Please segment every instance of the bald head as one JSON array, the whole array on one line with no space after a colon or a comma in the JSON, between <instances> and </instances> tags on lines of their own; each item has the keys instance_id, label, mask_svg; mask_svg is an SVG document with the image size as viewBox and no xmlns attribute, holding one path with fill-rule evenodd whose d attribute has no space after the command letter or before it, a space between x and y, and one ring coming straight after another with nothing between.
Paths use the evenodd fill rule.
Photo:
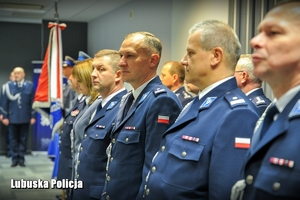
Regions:
<instances>
[{"instance_id":1,"label":"bald head","mask_svg":"<svg viewBox=\"0 0 300 200\"><path fill-rule=\"evenodd\" d=\"M19 82L23 80L25 76L25 72L23 68L21 67L15 67L13 71L15 79L15 81Z\"/></svg>"}]
</instances>

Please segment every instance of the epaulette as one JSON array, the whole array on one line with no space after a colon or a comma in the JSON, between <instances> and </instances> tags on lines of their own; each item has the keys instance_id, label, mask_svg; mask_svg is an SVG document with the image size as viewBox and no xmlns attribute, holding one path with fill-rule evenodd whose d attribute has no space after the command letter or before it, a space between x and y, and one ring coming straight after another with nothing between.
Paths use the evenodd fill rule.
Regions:
<instances>
[{"instance_id":1,"label":"epaulette","mask_svg":"<svg viewBox=\"0 0 300 200\"><path fill-rule=\"evenodd\" d=\"M266 101L260 97L258 96L259 97L255 97L252 101L256 106L263 105L267 105Z\"/></svg>"},{"instance_id":2,"label":"epaulette","mask_svg":"<svg viewBox=\"0 0 300 200\"><path fill-rule=\"evenodd\" d=\"M247 104L244 98L239 94L235 92L227 92L229 93L225 94L224 98L226 99L232 108L238 106L242 106L243 104L243 106L247 105Z\"/></svg>"},{"instance_id":3,"label":"epaulette","mask_svg":"<svg viewBox=\"0 0 300 200\"><path fill-rule=\"evenodd\" d=\"M167 93L166 89L161 87L159 84L157 87L156 85L153 89L153 92L155 96L157 96L164 93Z\"/></svg>"},{"instance_id":4,"label":"epaulette","mask_svg":"<svg viewBox=\"0 0 300 200\"><path fill-rule=\"evenodd\" d=\"M289 114L289 118L292 118L300 116L300 99L299 99Z\"/></svg>"}]
</instances>

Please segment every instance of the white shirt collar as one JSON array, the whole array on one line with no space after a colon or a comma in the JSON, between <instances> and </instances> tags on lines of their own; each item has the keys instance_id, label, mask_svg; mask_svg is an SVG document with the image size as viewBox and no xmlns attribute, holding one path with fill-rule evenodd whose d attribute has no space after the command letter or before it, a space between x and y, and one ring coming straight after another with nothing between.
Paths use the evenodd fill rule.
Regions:
<instances>
[{"instance_id":1,"label":"white shirt collar","mask_svg":"<svg viewBox=\"0 0 300 200\"><path fill-rule=\"evenodd\" d=\"M119 90L118 91L113 93L106 97L107 98L102 99L101 103L102 107L103 108L106 104L108 102L116 95L121 92L125 90L125 88Z\"/></svg>"},{"instance_id":2,"label":"white shirt collar","mask_svg":"<svg viewBox=\"0 0 300 200\"><path fill-rule=\"evenodd\" d=\"M282 96L278 99L275 98L273 101L275 104L276 102L276 107L278 108L279 112L282 112L287 105L295 96L300 90L300 85L298 85L294 87L289 90Z\"/></svg>"},{"instance_id":3,"label":"white shirt collar","mask_svg":"<svg viewBox=\"0 0 300 200\"><path fill-rule=\"evenodd\" d=\"M147 82L143 84L135 90L133 88L133 94L135 101L146 86L147 86L149 82L153 80L155 77L154 77L148 81Z\"/></svg>"},{"instance_id":4,"label":"white shirt collar","mask_svg":"<svg viewBox=\"0 0 300 200\"><path fill-rule=\"evenodd\" d=\"M250 90L247 94L246 92L246 96L248 96L253 92L261 88L257 88Z\"/></svg>"},{"instance_id":5,"label":"white shirt collar","mask_svg":"<svg viewBox=\"0 0 300 200\"><path fill-rule=\"evenodd\" d=\"M199 100L208 93L216 87L220 85L228 80L235 77L231 76L230 77L223 79L212 84L204 89L205 90L199 91L198 95L199 99Z\"/></svg>"}]
</instances>

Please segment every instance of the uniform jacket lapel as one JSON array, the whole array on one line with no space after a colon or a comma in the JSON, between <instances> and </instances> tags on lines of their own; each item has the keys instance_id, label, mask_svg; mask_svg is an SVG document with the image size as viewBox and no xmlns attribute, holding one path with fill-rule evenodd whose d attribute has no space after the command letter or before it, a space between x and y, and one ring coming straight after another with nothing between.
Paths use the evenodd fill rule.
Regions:
<instances>
[{"instance_id":1,"label":"uniform jacket lapel","mask_svg":"<svg viewBox=\"0 0 300 200\"><path fill-rule=\"evenodd\" d=\"M250 151L249 155L248 160L254 155L261 149L276 138L281 135L286 133L288 131L289 127L289 120L294 117L300 117L299 112L298 115L291 115L291 113L295 107L297 103L299 107L300 101L300 91L285 108L278 116L278 118L272 124L269 128L268 131L263 138L259 142L259 138L257 138L258 142ZM256 137L260 136L260 132L262 127L262 124L260 124L257 131L255 132L256 136Z\"/></svg>"},{"instance_id":2,"label":"uniform jacket lapel","mask_svg":"<svg viewBox=\"0 0 300 200\"><path fill-rule=\"evenodd\" d=\"M128 112L126 116L122 119L125 106L127 102L128 98L131 93L132 92L127 93L122 100L123 100L123 104L121 100L121 103L120 108L116 119L115 130L116 130L121 126L134 114L136 110L144 101L150 93L151 91L156 85L161 84L161 82L158 76L156 77L148 83L148 84L143 90L135 101L133 106L132 107Z\"/></svg>"},{"instance_id":3,"label":"uniform jacket lapel","mask_svg":"<svg viewBox=\"0 0 300 200\"><path fill-rule=\"evenodd\" d=\"M213 89L199 100L198 94L195 98L185 109L189 109L185 111L183 110L184 113L180 114L179 118L177 120L169 129L166 133L175 128L185 123L198 117L199 113L204 110L209 109L218 98L225 95L225 93L234 89L237 88L236 81L232 78Z\"/></svg>"}]
</instances>

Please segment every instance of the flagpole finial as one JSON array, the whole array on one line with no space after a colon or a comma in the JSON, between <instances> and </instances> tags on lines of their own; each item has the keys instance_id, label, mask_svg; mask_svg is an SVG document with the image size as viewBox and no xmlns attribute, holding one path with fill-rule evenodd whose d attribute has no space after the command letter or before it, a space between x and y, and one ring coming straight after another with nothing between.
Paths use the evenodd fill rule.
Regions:
<instances>
[{"instance_id":1,"label":"flagpole finial","mask_svg":"<svg viewBox=\"0 0 300 200\"><path fill-rule=\"evenodd\" d=\"M55 2L55 8L54 19L55 17L57 24L59 20L58 8L57 7L57 2Z\"/></svg>"}]
</instances>

